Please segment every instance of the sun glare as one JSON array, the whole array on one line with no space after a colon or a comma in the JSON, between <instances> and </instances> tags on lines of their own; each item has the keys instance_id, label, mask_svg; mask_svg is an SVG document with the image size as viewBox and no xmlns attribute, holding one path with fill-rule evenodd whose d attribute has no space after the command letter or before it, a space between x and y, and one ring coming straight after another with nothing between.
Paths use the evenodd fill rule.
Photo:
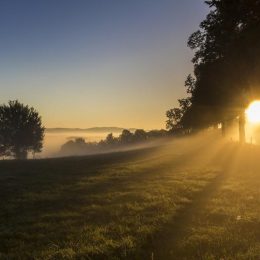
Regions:
<instances>
[{"instance_id":1,"label":"sun glare","mask_svg":"<svg viewBox=\"0 0 260 260\"><path fill-rule=\"evenodd\" d=\"M260 101L256 101L252 102L249 106L246 111L246 115L249 122L252 123L256 124L260 124Z\"/></svg>"}]
</instances>

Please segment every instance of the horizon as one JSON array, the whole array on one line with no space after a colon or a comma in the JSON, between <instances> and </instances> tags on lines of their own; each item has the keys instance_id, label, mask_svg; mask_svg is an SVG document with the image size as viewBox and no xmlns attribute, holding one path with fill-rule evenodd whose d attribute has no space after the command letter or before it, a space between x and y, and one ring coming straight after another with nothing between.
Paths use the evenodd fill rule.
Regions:
<instances>
[{"instance_id":1,"label":"horizon","mask_svg":"<svg viewBox=\"0 0 260 260\"><path fill-rule=\"evenodd\" d=\"M0 103L6 103L10 100L16 100L34 107L41 114L45 128L76 128L101 127L105 125L121 125L133 128L156 129L165 128L165 114L166 110L177 104L177 99L185 95L184 80L186 75L193 72L191 60L194 53L186 47L189 35L198 29L198 25L206 16L208 9L202 0L196 1L189 0L179 1L164 0L159 2L153 2L145 0L140 1L122 2L118 0L93 2L78 1L73 3L69 1L49 1L35 2L30 0L22 1L15 0L1 3L1 11L0 22L6 26L0 28L2 38L0 52L1 58L0 86L1 94Z\"/></svg>"},{"instance_id":2,"label":"horizon","mask_svg":"<svg viewBox=\"0 0 260 260\"><path fill-rule=\"evenodd\" d=\"M46 130L55 129L69 129L82 130L99 129L117 129L122 130L120 129L125 129L136 130L141 128L129 127L112 126L92 126L90 127L85 128L77 127L45 127ZM147 131L152 130L159 130L157 129L142 129Z\"/></svg>"}]
</instances>

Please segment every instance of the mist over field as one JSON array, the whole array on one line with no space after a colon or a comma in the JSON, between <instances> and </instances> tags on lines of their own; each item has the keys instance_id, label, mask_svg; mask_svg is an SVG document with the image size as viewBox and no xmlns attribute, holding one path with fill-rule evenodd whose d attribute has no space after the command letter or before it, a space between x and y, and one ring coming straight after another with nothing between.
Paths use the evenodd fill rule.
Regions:
<instances>
[{"instance_id":1,"label":"mist over field","mask_svg":"<svg viewBox=\"0 0 260 260\"><path fill-rule=\"evenodd\" d=\"M42 158L57 157L62 145L66 143L67 141L76 139L77 138L82 138L86 140L86 142L98 142L101 140L105 139L108 134L112 133L115 137L119 136L120 132L118 131L105 131L92 131L81 129L83 130L78 130L62 129L64 130L59 130L53 131L47 130L45 134L43 146L43 151L35 156L37 157L35 158Z\"/></svg>"},{"instance_id":2,"label":"mist over field","mask_svg":"<svg viewBox=\"0 0 260 260\"><path fill-rule=\"evenodd\" d=\"M36 155L36 158L47 158L58 157L63 156L59 153L62 145L71 140L75 140L77 138L82 138L89 143L98 142L105 139L108 134L112 133L114 137L118 137L122 133L123 128L113 128L106 127L102 128L80 129L69 128L65 128L49 129L45 132L44 140L42 152ZM246 128L247 133L246 138L247 143L260 144L260 127L247 121ZM239 134L237 130L237 122L233 122L233 124L230 124L226 134L226 139L233 141L239 141ZM161 144L159 139L156 145ZM133 132L136 130L132 128L130 131Z\"/></svg>"}]
</instances>

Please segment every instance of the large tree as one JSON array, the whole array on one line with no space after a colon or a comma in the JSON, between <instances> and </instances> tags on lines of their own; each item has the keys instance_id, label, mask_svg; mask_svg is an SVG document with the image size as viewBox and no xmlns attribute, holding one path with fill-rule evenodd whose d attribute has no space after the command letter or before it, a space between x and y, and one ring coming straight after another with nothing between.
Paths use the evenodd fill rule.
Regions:
<instances>
[{"instance_id":1,"label":"large tree","mask_svg":"<svg viewBox=\"0 0 260 260\"><path fill-rule=\"evenodd\" d=\"M185 128L197 128L206 127L221 122L224 127L226 122L239 116L240 132L240 136L242 143L245 139L244 128L244 111L249 102L253 99L259 97L260 67L260 62L258 58L260 53L260 0L211 0L206 2L211 9L209 14L205 20L200 24L200 30L192 34L188 42L188 46L196 52L193 59L195 80L193 90L190 99L191 105L184 113L179 123Z\"/></svg>"},{"instance_id":2,"label":"large tree","mask_svg":"<svg viewBox=\"0 0 260 260\"><path fill-rule=\"evenodd\" d=\"M43 144L44 132L44 128L42 125L41 118L38 113L34 108L22 104L17 101L10 101L6 106L5 104L0 106L0 151L1 155L12 156L17 159L26 159L28 155L28 152L36 153L41 151Z\"/></svg>"}]
</instances>

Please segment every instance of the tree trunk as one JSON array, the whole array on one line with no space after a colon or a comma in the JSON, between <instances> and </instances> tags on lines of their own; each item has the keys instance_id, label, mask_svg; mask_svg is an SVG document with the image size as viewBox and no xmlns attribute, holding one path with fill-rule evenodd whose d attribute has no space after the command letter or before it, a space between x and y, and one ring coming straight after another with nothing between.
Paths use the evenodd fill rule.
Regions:
<instances>
[{"instance_id":1,"label":"tree trunk","mask_svg":"<svg viewBox=\"0 0 260 260\"><path fill-rule=\"evenodd\" d=\"M19 160L23 160L27 159L28 154L26 150L18 148L16 148L14 154L15 159Z\"/></svg>"},{"instance_id":2,"label":"tree trunk","mask_svg":"<svg viewBox=\"0 0 260 260\"><path fill-rule=\"evenodd\" d=\"M239 140L241 144L245 143L245 138L246 140L245 135L245 115L244 111L240 114L239 119Z\"/></svg>"},{"instance_id":3,"label":"tree trunk","mask_svg":"<svg viewBox=\"0 0 260 260\"><path fill-rule=\"evenodd\" d=\"M226 135L226 123L224 120L221 124L222 136L223 137L227 136Z\"/></svg>"}]
</instances>

